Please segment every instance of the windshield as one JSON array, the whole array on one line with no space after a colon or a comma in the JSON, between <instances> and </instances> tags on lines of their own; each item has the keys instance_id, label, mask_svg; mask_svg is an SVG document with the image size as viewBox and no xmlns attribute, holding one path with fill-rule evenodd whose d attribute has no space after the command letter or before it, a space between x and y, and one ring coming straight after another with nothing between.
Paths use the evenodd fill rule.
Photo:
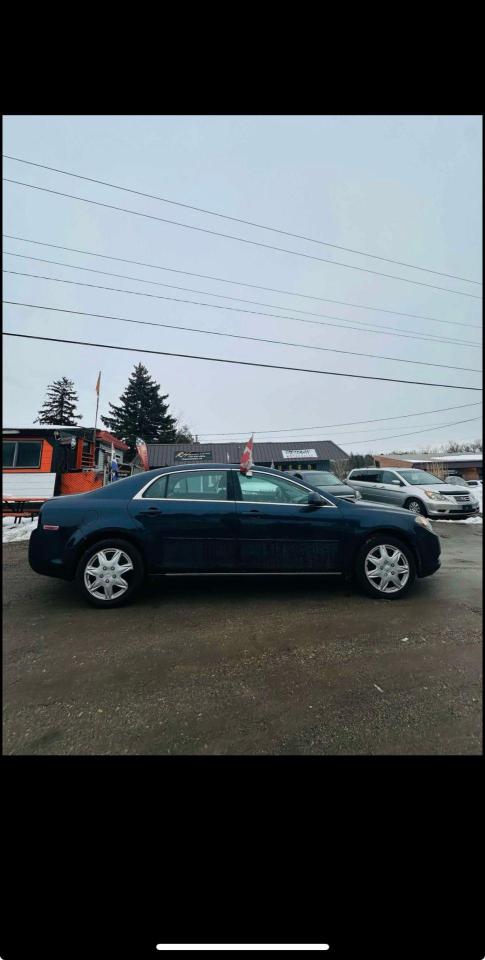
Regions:
<instances>
[{"instance_id":1,"label":"windshield","mask_svg":"<svg viewBox=\"0 0 485 960\"><path fill-rule=\"evenodd\" d=\"M423 470L398 470L395 472L412 485L421 485L425 484L427 485L444 483L439 478L428 472Z\"/></svg>"},{"instance_id":2,"label":"windshield","mask_svg":"<svg viewBox=\"0 0 485 960\"><path fill-rule=\"evenodd\" d=\"M320 486L341 485L341 481L336 476L329 472L315 471L310 471L301 474L302 478L315 486Z\"/></svg>"}]
</instances>

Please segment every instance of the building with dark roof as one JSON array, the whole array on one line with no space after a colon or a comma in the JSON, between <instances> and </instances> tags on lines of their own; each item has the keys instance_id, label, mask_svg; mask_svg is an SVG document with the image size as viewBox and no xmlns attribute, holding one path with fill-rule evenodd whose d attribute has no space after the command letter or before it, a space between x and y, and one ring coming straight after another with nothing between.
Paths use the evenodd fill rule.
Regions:
<instances>
[{"instance_id":1,"label":"building with dark roof","mask_svg":"<svg viewBox=\"0 0 485 960\"><path fill-rule=\"evenodd\" d=\"M293 440L289 441L254 443L253 458L255 464L283 470L298 469L310 469L331 470L334 462L348 459L348 454L332 441L326 440L297 442ZM150 468L188 463L217 462L239 463L245 443L182 443L180 444L147 444Z\"/></svg>"}]
</instances>

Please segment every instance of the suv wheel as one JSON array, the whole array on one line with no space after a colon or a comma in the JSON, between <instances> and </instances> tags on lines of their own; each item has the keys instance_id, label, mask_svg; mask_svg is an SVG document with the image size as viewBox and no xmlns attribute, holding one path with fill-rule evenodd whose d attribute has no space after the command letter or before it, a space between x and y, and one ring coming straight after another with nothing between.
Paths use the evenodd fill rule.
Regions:
<instances>
[{"instance_id":1,"label":"suv wheel","mask_svg":"<svg viewBox=\"0 0 485 960\"><path fill-rule=\"evenodd\" d=\"M427 512L425 507L423 503L417 499L414 498L407 501L406 506L407 509L416 514L427 516Z\"/></svg>"},{"instance_id":2,"label":"suv wheel","mask_svg":"<svg viewBox=\"0 0 485 960\"><path fill-rule=\"evenodd\" d=\"M388 534L376 535L368 540L361 549L357 557L355 571L357 580L366 592L374 598L383 599L396 599L405 595L416 579L416 565L411 550L399 540Z\"/></svg>"},{"instance_id":3,"label":"suv wheel","mask_svg":"<svg viewBox=\"0 0 485 960\"><path fill-rule=\"evenodd\" d=\"M91 545L82 557L77 568L76 579L77 585L85 599L92 605L106 609L120 606L128 601L139 587L143 579L143 563L139 551L129 542L116 538L104 540Z\"/></svg>"}]
</instances>

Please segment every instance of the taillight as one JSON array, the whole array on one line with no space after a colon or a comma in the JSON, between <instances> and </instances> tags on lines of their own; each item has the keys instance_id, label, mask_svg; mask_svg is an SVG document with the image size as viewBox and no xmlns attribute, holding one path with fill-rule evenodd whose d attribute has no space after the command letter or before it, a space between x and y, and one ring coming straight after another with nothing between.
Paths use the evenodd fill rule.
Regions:
<instances>
[{"instance_id":1,"label":"taillight","mask_svg":"<svg viewBox=\"0 0 485 960\"><path fill-rule=\"evenodd\" d=\"M43 524L43 530L50 531L57 531L61 528L60 527L59 525L51 524Z\"/></svg>"}]
</instances>

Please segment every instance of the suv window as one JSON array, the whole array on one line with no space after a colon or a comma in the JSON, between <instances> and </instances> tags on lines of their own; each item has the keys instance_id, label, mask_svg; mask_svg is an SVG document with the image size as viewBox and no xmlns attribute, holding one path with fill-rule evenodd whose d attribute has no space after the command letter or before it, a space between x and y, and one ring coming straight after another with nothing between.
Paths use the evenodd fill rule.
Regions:
<instances>
[{"instance_id":1,"label":"suv window","mask_svg":"<svg viewBox=\"0 0 485 960\"><path fill-rule=\"evenodd\" d=\"M165 498L172 499L214 500L216 501L227 500L227 471L222 470L214 471L189 471L182 473L169 474Z\"/></svg>"},{"instance_id":2,"label":"suv window","mask_svg":"<svg viewBox=\"0 0 485 960\"><path fill-rule=\"evenodd\" d=\"M372 483L382 482L382 475L383 471L374 471L370 470L368 471L358 471L354 474L353 472L349 477L349 479Z\"/></svg>"},{"instance_id":3,"label":"suv window","mask_svg":"<svg viewBox=\"0 0 485 960\"><path fill-rule=\"evenodd\" d=\"M269 476L255 473L251 478L239 473L239 482L241 490L241 498L244 502L300 504L308 502L309 491L298 484L279 477Z\"/></svg>"},{"instance_id":4,"label":"suv window","mask_svg":"<svg viewBox=\"0 0 485 960\"><path fill-rule=\"evenodd\" d=\"M396 474L390 471L383 471L381 482L385 484L390 484L394 481L396 481L399 479Z\"/></svg>"}]
</instances>

